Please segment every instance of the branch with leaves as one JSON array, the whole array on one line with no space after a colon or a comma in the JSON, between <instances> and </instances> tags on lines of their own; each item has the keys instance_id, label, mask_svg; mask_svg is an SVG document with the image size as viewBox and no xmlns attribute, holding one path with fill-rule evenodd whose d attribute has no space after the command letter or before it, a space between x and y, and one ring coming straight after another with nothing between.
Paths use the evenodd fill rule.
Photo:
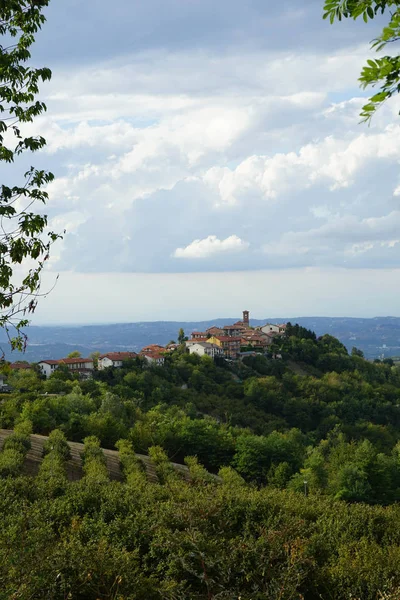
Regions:
<instances>
[{"instance_id":1,"label":"branch with leaves","mask_svg":"<svg viewBox=\"0 0 400 600\"><path fill-rule=\"evenodd\" d=\"M42 271L49 256L51 245L62 236L49 230L47 216L33 210L34 203L45 204L48 198L46 187L54 178L52 173L32 167L24 175L24 184L12 186L0 184L0 326L5 329L12 348L25 349L27 338L22 329L29 324L27 316L33 313L40 297L46 295L40 293ZM30 48L35 40L35 35L45 21L43 10L50 0L0 0L0 162L13 163L16 157L26 151L34 152L43 148L47 141L41 136L23 136L23 124L32 121L46 110L45 104L36 99L40 83L51 79L51 71L47 68L32 68L26 65L30 58ZM7 41L7 47L1 44L2 40Z\"/></svg>"},{"instance_id":2,"label":"branch with leaves","mask_svg":"<svg viewBox=\"0 0 400 600\"><path fill-rule=\"evenodd\" d=\"M323 19L329 19L331 23L342 18L351 18L355 20L360 17L366 22L376 17L378 13L383 14L387 11L390 15L389 24L384 27L380 35L371 42L371 48L378 52L382 51L388 44L397 43L400 39L400 0L325 0ZM368 101L362 108L360 115L363 122L370 123L372 117L380 106L394 95L400 92L400 55L388 55L381 57L367 60L367 64L363 68L359 80L361 87L365 89L370 86L374 88L379 88L378 92L371 96Z\"/></svg>"}]
</instances>

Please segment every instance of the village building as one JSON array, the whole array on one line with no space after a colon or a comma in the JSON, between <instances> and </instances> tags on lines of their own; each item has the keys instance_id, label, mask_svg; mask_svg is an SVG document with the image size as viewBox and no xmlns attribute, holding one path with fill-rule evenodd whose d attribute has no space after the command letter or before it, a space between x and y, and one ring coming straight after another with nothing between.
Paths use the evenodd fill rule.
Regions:
<instances>
[{"instance_id":1,"label":"village building","mask_svg":"<svg viewBox=\"0 0 400 600\"><path fill-rule=\"evenodd\" d=\"M102 370L108 367L113 367L117 368L122 367L124 362L128 360L133 359L137 357L137 353L133 352L110 352L105 354L100 355L98 361L98 369Z\"/></svg>"},{"instance_id":2,"label":"village building","mask_svg":"<svg viewBox=\"0 0 400 600\"><path fill-rule=\"evenodd\" d=\"M264 325L256 328L256 329L261 331L264 333L274 333L278 335L281 335L285 333L286 328L286 324L274 324L268 323Z\"/></svg>"},{"instance_id":3,"label":"village building","mask_svg":"<svg viewBox=\"0 0 400 600\"><path fill-rule=\"evenodd\" d=\"M208 336L208 337L216 335L224 335L224 333L223 329L216 326L213 326L207 329L206 328L206 333Z\"/></svg>"},{"instance_id":4,"label":"village building","mask_svg":"<svg viewBox=\"0 0 400 600\"><path fill-rule=\"evenodd\" d=\"M80 357L78 358L65 358L57 360L43 360L38 363L39 368L43 375L47 378L61 365L65 365L71 371L79 374L83 378L91 378L94 368L93 359Z\"/></svg>"},{"instance_id":5,"label":"village building","mask_svg":"<svg viewBox=\"0 0 400 600\"><path fill-rule=\"evenodd\" d=\"M254 348L260 351L264 351L272 342L271 338L267 335L260 332L252 331L247 332L249 333L243 334L241 341L241 347L246 349L250 348Z\"/></svg>"},{"instance_id":6,"label":"village building","mask_svg":"<svg viewBox=\"0 0 400 600\"><path fill-rule=\"evenodd\" d=\"M32 365L26 362L22 362L16 361L18 362L11 363L7 366L12 370L28 370L32 369Z\"/></svg>"},{"instance_id":7,"label":"village building","mask_svg":"<svg viewBox=\"0 0 400 600\"><path fill-rule=\"evenodd\" d=\"M212 336L208 341L210 344L215 344L224 350L224 355L228 358L235 359L239 353L241 348L241 337L221 336Z\"/></svg>"},{"instance_id":8,"label":"village building","mask_svg":"<svg viewBox=\"0 0 400 600\"><path fill-rule=\"evenodd\" d=\"M165 358L164 354L155 352L140 352L140 355L143 356L150 365L163 366L165 362Z\"/></svg>"},{"instance_id":9,"label":"village building","mask_svg":"<svg viewBox=\"0 0 400 600\"><path fill-rule=\"evenodd\" d=\"M218 345L213 343L208 342L194 341L190 341L185 343L190 354L196 354L200 356L206 355L212 358L218 357L220 356L224 356L224 352L222 348Z\"/></svg>"},{"instance_id":10,"label":"village building","mask_svg":"<svg viewBox=\"0 0 400 600\"><path fill-rule=\"evenodd\" d=\"M46 376L46 378L50 377L50 376L60 364L60 360L55 360L52 359L48 360L43 360L38 363L38 366L42 374Z\"/></svg>"},{"instance_id":11,"label":"village building","mask_svg":"<svg viewBox=\"0 0 400 600\"><path fill-rule=\"evenodd\" d=\"M239 337L248 329L244 326L239 324L232 324L234 325L229 325L223 326L223 335L233 337Z\"/></svg>"},{"instance_id":12,"label":"village building","mask_svg":"<svg viewBox=\"0 0 400 600\"><path fill-rule=\"evenodd\" d=\"M192 331L191 338L193 340L207 340L210 336L211 335L207 332Z\"/></svg>"},{"instance_id":13,"label":"village building","mask_svg":"<svg viewBox=\"0 0 400 600\"><path fill-rule=\"evenodd\" d=\"M151 365L163 366L165 362L165 358L166 348L157 344L153 344L143 347L139 354L146 359L147 363Z\"/></svg>"}]
</instances>

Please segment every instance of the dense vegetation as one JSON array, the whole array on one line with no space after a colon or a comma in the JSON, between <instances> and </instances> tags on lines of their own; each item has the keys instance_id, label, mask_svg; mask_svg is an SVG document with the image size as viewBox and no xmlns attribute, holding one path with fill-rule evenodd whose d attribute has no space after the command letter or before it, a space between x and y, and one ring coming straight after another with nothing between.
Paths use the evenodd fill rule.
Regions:
<instances>
[{"instance_id":1,"label":"dense vegetation","mask_svg":"<svg viewBox=\"0 0 400 600\"><path fill-rule=\"evenodd\" d=\"M168 355L165 367L149 368L139 357L122 368L96 372L93 380L77 381L67 369L60 368L45 382L34 369L8 374L15 393L3 395L0 407L0 427L14 429L0 453L0 501L3 526L0 536L0 580L5 598L230 598L253 599L382 598L397 598L400 576L398 568L400 542L398 529L400 488L400 371L389 362L367 362L355 348L350 355L339 341L328 335L318 338L305 328L288 325L287 334L269 353L283 358L249 357L240 362L215 364L211 359L186 354L183 348ZM31 432L50 435L38 476L34 478L21 474ZM68 482L64 465L70 454L65 440L85 441L82 481ZM101 447L118 448L125 481L109 481ZM133 451L150 454L160 483L149 484ZM185 483L171 467L168 459L189 465L192 480Z\"/></svg>"}]
</instances>

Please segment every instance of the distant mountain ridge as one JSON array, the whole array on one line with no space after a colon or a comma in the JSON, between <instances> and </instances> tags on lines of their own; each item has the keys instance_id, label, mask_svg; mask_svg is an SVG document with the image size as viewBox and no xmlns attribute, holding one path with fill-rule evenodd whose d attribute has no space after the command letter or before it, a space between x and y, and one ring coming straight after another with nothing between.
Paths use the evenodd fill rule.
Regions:
<instances>
[{"instance_id":1,"label":"distant mountain ridge","mask_svg":"<svg viewBox=\"0 0 400 600\"><path fill-rule=\"evenodd\" d=\"M8 360L22 359L34 362L44 359L64 357L73 350L79 350L84 357L97 350L101 352L131 350L137 351L144 346L153 343L164 345L176 337L181 326L188 336L194 330L202 331L213 325L221 326L238 321L239 316L200 321L158 321L76 326L31 326L26 331L28 338L28 346L25 353L11 352L4 332L0 329L0 348ZM338 338L350 351L353 346L360 348L369 359L382 355L386 357L400 355L400 317L357 318L337 317L275 317L262 319L250 319L250 324L255 326L267 323L281 323L286 322L297 323L314 331L319 335L328 333Z\"/></svg>"}]
</instances>

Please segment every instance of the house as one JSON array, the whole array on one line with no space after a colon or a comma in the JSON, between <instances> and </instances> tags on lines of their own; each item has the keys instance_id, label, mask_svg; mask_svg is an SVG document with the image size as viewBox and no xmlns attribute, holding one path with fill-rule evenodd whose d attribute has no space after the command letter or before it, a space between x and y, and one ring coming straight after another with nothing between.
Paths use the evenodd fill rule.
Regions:
<instances>
[{"instance_id":1,"label":"house","mask_svg":"<svg viewBox=\"0 0 400 600\"><path fill-rule=\"evenodd\" d=\"M206 333L208 337L218 335L224 335L224 333L223 329L215 326L212 326L206 330Z\"/></svg>"},{"instance_id":2,"label":"house","mask_svg":"<svg viewBox=\"0 0 400 600\"><path fill-rule=\"evenodd\" d=\"M69 358L61 359L60 364L64 364L73 372L78 372L80 376L84 378L88 378L92 376L92 373L94 368L94 364L93 359L88 358L84 358L78 357L80 358Z\"/></svg>"},{"instance_id":3,"label":"house","mask_svg":"<svg viewBox=\"0 0 400 600\"><path fill-rule=\"evenodd\" d=\"M132 359L137 357L137 353L133 352L111 352L104 354L100 355L98 361L98 369L102 370L108 367L113 367L117 368L123 366L124 361Z\"/></svg>"},{"instance_id":4,"label":"house","mask_svg":"<svg viewBox=\"0 0 400 600\"><path fill-rule=\"evenodd\" d=\"M165 352L165 347L162 346L157 344L150 344L150 345L143 347L140 353L149 353L156 352L160 353L161 352Z\"/></svg>"},{"instance_id":5,"label":"house","mask_svg":"<svg viewBox=\"0 0 400 600\"><path fill-rule=\"evenodd\" d=\"M241 345L241 338L236 336L212 336L208 341L209 343L214 344L218 346L223 349L225 356L229 358L236 358L240 351Z\"/></svg>"},{"instance_id":6,"label":"house","mask_svg":"<svg viewBox=\"0 0 400 600\"><path fill-rule=\"evenodd\" d=\"M286 328L286 324L278 324L280 325L268 323L264 325L256 328L259 330L265 333L273 333L279 335L281 335L285 333Z\"/></svg>"},{"instance_id":7,"label":"house","mask_svg":"<svg viewBox=\"0 0 400 600\"><path fill-rule=\"evenodd\" d=\"M191 335L191 339L194 340L199 339L203 341L203 340L207 340L209 336L211 335L206 332L193 331Z\"/></svg>"},{"instance_id":8,"label":"house","mask_svg":"<svg viewBox=\"0 0 400 600\"><path fill-rule=\"evenodd\" d=\"M163 366L165 362L165 358L164 354L159 353L155 352L150 353L148 352L140 352L140 355L143 356L150 365Z\"/></svg>"},{"instance_id":9,"label":"house","mask_svg":"<svg viewBox=\"0 0 400 600\"><path fill-rule=\"evenodd\" d=\"M32 365L26 362L20 362L18 361L14 363L11 363L8 365L10 369L15 370L28 370L32 368Z\"/></svg>"},{"instance_id":10,"label":"house","mask_svg":"<svg viewBox=\"0 0 400 600\"><path fill-rule=\"evenodd\" d=\"M220 356L224 356L224 352L222 348L216 344L208 342L197 342L195 341L191 343L187 343L187 347L190 354L197 354L201 356L207 355L213 358Z\"/></svg>"},{"instance_id":11,"label":"house","mask_svg":"<svg viewBox=\"0 0 400 600\"><path fill-rule=\"evenodd\" d=\"M228 336L234 337L236 336L240 337L246 330L246 326L239 324L232 324L234 325L229 325L223 326L223 335Z\"/></svg>"},{"instance_id":12,"label":"house","mask_svg":"<svg viewBox=\"0 0 400 600\"><path fill-rule=\"evenodd\" d=\"M60 364L60 360L43 360L38 363L39 368L42 374L46 376L46 378L50 377L50 376Z\"/></svg>"},{"instance_id":13,"label":"house","mask_svg":"<svg viewBox=\"0 0 400 600\"><path fill-rule=\"evenodd\" d=\"M173 352L178 349L180 348L180 344L174 343L170 343L166 345L165 350L169 353Z\"/></svg>"},{"instance_id":14,"label":"house","mask_svg":"<svg viewBox=\"0 0 400 600\"><path fill-rule=\"evenodd\" d=\"M162 346L156 344L152 344L141 349L139 354L145 358L150 365L163 366L165 362L165 355L166 349Z\"/></svg>"},{"instance_id":15,"label":"house","mask_svg":"<svg viewBox=\"0 0 400 600\"><path fill-rule=\"evenodd\" d=\"M241 348L253 348L263 352L272 342L271 337L261 332L254 331L250 331L242 335L241 342Z\"/></svg>"},{"instance_id":16,"label":"house","mask_svg":"<svg viewBox=\"0 0 400 600\"><path fill-rule=\"evenodd\" d=\"M39 368L43 375L47 378L62 364L72 371L77 373L83 378L87 378L91 377L94 368L93 359L87 358L67 358L56 360L45 360L38 363Z\"/></svg>"}]
</instances>

